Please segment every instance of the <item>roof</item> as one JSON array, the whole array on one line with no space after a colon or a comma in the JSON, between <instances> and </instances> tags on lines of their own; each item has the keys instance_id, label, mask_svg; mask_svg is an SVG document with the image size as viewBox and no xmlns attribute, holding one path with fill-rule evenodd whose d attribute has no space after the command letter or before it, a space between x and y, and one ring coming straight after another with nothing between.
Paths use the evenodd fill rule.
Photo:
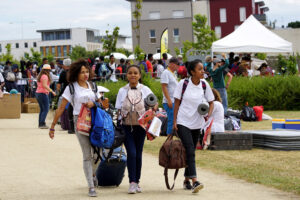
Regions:
<instances>
[{"instance_id":1,"label":"roof","mask_svg":"<svg viewBox=\"0 0 300 200\"><path fill-rule=\"evenodd\" d=\"M265 2L263 1L258 1L254 3L257 4L260 6L265 6Z\"/></svg>"},{"instance_id":2,"label":"roof","mask_svg":"<svg viewBox=\"0 0 300 200\"><path fill-rule=\"evenodd\" d=\"M143 0L143 2L182 2L191 1L193 0ZM125 1L136 2L136 0L135 0L127 0Z\"/></svg>"},{"instance_id":3,"label":"roof","mask_svg":"<svg viewBox=\"0 0 300 200\"><path fill-rule=\"evenodd\" d=\"M268 29L264 26L252 15L242 24L242 25L229 35L213 43L212 48L212 52L218 52L222 53L222 52L251 53L283 53L292 52L292 43L289 42L283 39Z\"/></svg>"},{"instance_id":4,"label":"roof","mask_svg":"<svg viewBox=\"0 0 300 200\"><path fill-rule=\"evenodd\" d=\"M37 32L54 32L65 31L69 31L73 29L84 29L94 31L98 31L97 29L87 28L76 27L74 28L65 28L51 29L37 30Z\"/></svg>"}]
</instances>

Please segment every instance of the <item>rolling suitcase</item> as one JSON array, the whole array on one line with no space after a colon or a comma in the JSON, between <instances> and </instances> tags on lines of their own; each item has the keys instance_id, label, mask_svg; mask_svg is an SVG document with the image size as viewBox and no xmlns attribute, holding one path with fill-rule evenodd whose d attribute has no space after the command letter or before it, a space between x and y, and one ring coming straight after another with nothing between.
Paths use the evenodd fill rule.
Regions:
<instances>
[{"instance_id":1,"label":"rolling suitcase","mask_svg":"<svg viewBox=\"0 0 300 200\"><path fill-rule=\"evenodd\" d=\"M68 103L60 119L61 123L61 128L65 130L71 130L69 119L68 109L69 105Z\"/></svg>"},{"instance_id":2,"label":"rolling suitcase","mask_svg":"<svg viewBox=\"0 0 300 200\"><path fill-rule=\"evenodd\" d=\"M127 164L127 158L122 147L122 146L119 147L114 149L112 156L110 158L106 159L102 156L101 161L96 171L96 175L98 180L98 185L101 186L116 186L118 187L121 183L123 179L125 173L125 169Z\"/></svg>"}]
</instances>

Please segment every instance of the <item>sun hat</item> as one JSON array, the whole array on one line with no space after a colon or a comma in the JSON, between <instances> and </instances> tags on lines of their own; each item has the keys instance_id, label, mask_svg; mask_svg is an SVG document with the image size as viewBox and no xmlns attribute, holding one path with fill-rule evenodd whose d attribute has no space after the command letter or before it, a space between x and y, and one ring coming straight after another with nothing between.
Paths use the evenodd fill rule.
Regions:
<instances>
[{"instance_id":1,"label":"sun hat","mask_svg":"<svg viewBox=\"0 0 300 200\"><path fill-rule=\"evenodd\" d=\"M42 68L43 69L47 70L51 70L51 66L48 64L44 64Z\"/></svg>"},{"instance_id":2,"label":"sun hat","mask_svg":"<svg viewBox=\"0 0 300 200\"><path fill-rule=\"evenodd\" d=\"M72 64L72 60L69 58L67 58L63 60L63 65L66 66L70 66Z\"/></svg>"}]
</instances>

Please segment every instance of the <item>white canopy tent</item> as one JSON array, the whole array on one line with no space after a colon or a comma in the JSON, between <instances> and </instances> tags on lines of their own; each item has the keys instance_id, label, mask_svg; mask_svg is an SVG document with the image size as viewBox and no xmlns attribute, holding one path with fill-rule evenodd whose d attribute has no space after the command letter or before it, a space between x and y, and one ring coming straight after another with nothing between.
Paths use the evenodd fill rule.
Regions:
<instances>
[{"instance_id":1,"label":"white canopy tent","mask_svg":"<svg viewBox=\"0 0 300 200\"><path fill-rule=\"evenodd\" d=\"M288 53L292 52L292 43L288 42L269 30L263 25L252 15L245 21L245 22L232 33L222 39L218 40L212 44L212 53L227 53L231 52L238 53Z\"/></svg>"}]
</instances>

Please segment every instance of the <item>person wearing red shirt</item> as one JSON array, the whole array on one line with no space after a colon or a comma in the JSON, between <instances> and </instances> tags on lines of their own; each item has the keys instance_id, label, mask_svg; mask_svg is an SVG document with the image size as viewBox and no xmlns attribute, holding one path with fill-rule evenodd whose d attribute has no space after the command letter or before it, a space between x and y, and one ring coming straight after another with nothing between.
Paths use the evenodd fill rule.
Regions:
<instances>
[{"instance_id":1,"label":"person wearing red shirt","mask_svg":"<svg viewBox=\"0 0 300 200\"><path fill-rule=\"evenodd\" d=\"M148 60L146 62L147 67L148 71L151 75L153 78L153 68L152 64L153 58L153 54L148 54Z\"/></svg>"}]
</instances>

